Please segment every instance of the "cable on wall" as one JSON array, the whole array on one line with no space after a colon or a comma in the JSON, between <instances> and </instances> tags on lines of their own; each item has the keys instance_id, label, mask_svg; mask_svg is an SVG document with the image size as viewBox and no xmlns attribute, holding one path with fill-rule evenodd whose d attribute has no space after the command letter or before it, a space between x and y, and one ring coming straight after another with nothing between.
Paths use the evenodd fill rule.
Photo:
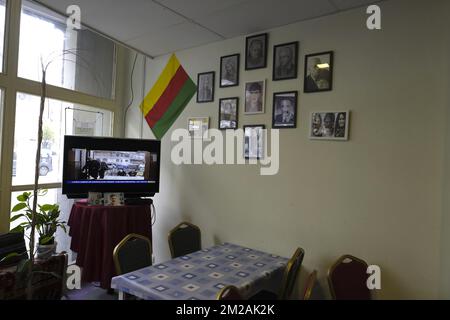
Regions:
<instances>
[{"instance_id":1,"label":"cable on wall","mask_svg":"<svg viewBox=\"0 0 450 320\"><path fill-rule=\"evenodd\" d=\"M136 52L135 55L132 69L130 77L131 97L129 102L125 110L124 115L124 125L126 125L127 114L129 109L133 103L134 101L134 92L133 81L135 68L138 55Z\"/></svg>"}]
</instances>

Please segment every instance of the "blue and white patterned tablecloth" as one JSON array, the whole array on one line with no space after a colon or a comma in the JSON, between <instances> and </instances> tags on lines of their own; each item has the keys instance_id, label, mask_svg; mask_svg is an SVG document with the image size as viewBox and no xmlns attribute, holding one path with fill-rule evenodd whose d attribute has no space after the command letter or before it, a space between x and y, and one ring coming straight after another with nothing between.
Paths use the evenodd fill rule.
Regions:
<instances>
[{"instance_id":1,"label":"blue and white patterned tablecloth","mask_svg":"<svg viewBox=\"0 0 450 320\"><path fill-rule=\"evenodd\" d=\"M227 243L215 246L187 255L116 277L112 279L111 287L120 291L131 294L143 299L154 300L215 300L218 292L226 285L232 285L237 286L244 297L249 297L261 290L269 290L278 292L283 274L288 258L281 257L260 251L232 244Z\"/></svg>"}]
</instances>

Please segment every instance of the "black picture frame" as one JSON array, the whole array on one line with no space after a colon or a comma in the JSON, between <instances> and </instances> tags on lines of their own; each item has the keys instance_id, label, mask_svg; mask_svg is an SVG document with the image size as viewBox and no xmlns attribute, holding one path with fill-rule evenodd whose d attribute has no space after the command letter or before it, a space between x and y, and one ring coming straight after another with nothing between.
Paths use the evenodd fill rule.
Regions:
<instances>
[{"instance_id":1,"label":"black picture frame","mask_svg":"<svg viewBox=\"0 0 450 320\"><path fill-rule=\"evenodd\" d=\"M267 67L268 37L268 33L262 33L264 34L259 34L251 36L246 37L245 64L245 70L249 70L262 69Z\"/></svg>"},{"instance_id":2,"label":"black picture frame","mask_svg":"<svg viewBox=\"0 0 450 320\"><path fill-rule=\"evenodd\" d=\"M328 52L323 52L311 54L305 56L304 75L304 93L310 93L331 91L333 87L333 80L334 58L334 51L326 51ZM312 73L313 67L315 72L319 73L319 78L314 79L314 75ZM328 68L324 67L320 68L316 66L326 64L327 62L329 66Z\"/></svg>"},{"instance_id":3,"label":"black picture frame","mask_svg":"<svg viewBox=\"0 0 450 320\"><path fill-rule=\"evenodd\" d=\"M197 103L202 103L213 102L214 100L215 76L215 72L214 71L210 71L210 72L199 73L197 79ZM202 85L201 80L203 79L208 79L208 83L206 87Z\"/></svg>"},{"instance_id":4,"label":"black picture frame","mask_svg":"<svg viewBox=\"0 0 450 320\"><path fill-rule=\"evenodd\" d=\"M239 79L240 57L240 53L236 54L229 55L220 57L220 80L219 87L222 88L238 86L239 84Z\"/></svg>"},{"instance_id":5,"label":"black picture frame","mask_svg":"<svg viewBox=\"0 0 450 320\"><path fill-rule=\"evenodd\" d=\"M273 61L272 80L275 81L285 80L292 79L297 79L298 75L298 59L299 41L285 43L274 46L273 53ZM283 57L287 57L289 59L282 59Z\"/></svg>"},{"instance_id":6,"label":"black picture frame","mask_svg":"<svg viewBox=\"0 0 450 320\"><path fill-rule=\"evenodd\" d=\"M273 94L273 101L272 124L272 128L285 129L296 128L297 124L297 109L298 95L298 91L289 91L285 92L277 92ZM288 114L283 116L283 108L287 109Z\"/></svg>"},{"instance_id":7,"label":"black picture frame","mask_svg":"<svg viewBox=\"0 0 450 320\"><path fill-rule=\"evenodd\" d=\"M247 139L246 133L246 129L249 128L261 128L264 134L265 127L266 128L264 124L258 124L256 125L247 125L243 126L244 136L244 146L243 154L245 159L255 159L259 160L264 158L264 149L265 143L264 139L266 138L265 134L261 137L262 141L262 149L257 148L257 153L256 157L250 157L249 151L250 153L249 139Z\"/></svg>"},{"instance_id":8,"label":"black picture frame","mask_svg":"<svg viewBox=\"0 0 450 320\"><path fill-rule=\"evenodd\" d=\"M244 114L248 115L255 114L261 114L265 113L266 86L266 79L255 81L250 81L245 83L244 92ZM257 101L253 100L257 97ZM256 110L254 109L256 106ZM256 104L253 103L256 102Z\"/></svg>"},{"instance_id":9,"label":"black picture frame","mask_svg":"<svg viewBox=\"0 0 450 320\"><path fill-rule=\"evenodd\" d=\"M238 124L239 104L239 97L230 97L228 98L223 98L219 99L219 109L218 126L219 130L223 130L232 129L234 130L238 128ZM235 109L233 118L231 115L230 120L223 119L226 112L222 112L222 104L228 103L227 102L227 101L234 103ZM230 126L226 126L226 122L224 121L230 121Z\"/></svg>"}]
</instances>

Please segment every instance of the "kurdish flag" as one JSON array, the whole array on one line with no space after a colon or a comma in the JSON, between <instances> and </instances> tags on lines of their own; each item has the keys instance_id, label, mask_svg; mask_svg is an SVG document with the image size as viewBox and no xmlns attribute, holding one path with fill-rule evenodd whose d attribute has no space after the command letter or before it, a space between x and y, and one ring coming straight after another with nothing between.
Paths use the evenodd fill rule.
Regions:
<instances>
[{"instance_id":1,"label":"kurdish flag","mask_svg":"<svg viewBox=\"0 0 450 320\"><path fill-rule=\"evenodd\" d=\"M156 138L160 140L175 121L196 92L196 85L188 75L173 53L167 64L160 76L141 104L140 108L148 124L152 130Z\"/></svg>"}]
</instances>

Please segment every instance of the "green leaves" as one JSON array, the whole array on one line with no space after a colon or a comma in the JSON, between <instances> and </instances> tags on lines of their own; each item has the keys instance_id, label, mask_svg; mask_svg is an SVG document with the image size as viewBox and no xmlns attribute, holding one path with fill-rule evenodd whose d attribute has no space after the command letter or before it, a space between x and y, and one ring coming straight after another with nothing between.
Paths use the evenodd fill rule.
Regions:
<instances>
[{"instance_id":1,"label":"green leaves","mask_svg":"<svg viewBox=\"0 0 450 320\"><path fill-rule=\"evenodd\" d=\"M10 220L10 222L14 222L22 218L27 221L22 222L9 232L23 232L31 228L34 220L36 230L39 235L39 243L43 245L53 243L54 239L54 235L56 232L58 227L61 227L66 233L66 222L59 220L60 214L60 209L58 204L47 204L39 205L34 215L32 207L30 203L33 196L31 192L25 192L18 196L17 197L18 203L12 208L12 212L19 212L23 210L25 212L14 215ZM47 194L47 190L38 190L37 196L44 196Z\"/></svg>"},{"instance_id":2,"label":"green leaves","mask_svg":"<svg viewBox=\"0 0 450 320\"><path fill-rule=\"evenodd\" d=\"M31 192L24 192L24 193L18 196L17 195L17 200L21 202L25 202L30 198L31 194Z\"/></svg>"},{"instance_id":3,"label":"green leaves","mask_svg":"<svg viewBox=\"0 0 450 320\"><path fill-rule=\"evenodd\" d=\"M16 212L21 210L25 208L26 208L27 205L25 204L27 203L21 202L17 204L13 207L12 212Z\"/></svg>"},{"instance_id":4,"label":"green leaves","mask_svg":"<svg viewBox=\"0 0 450 320\"><path fill-rule=\"evenodd\" d=\"M18 214L14 216L10 219L10 222L13 222L18 219L22 217L26 217L26 215L24 214Z\"/></svg>"},{"instance_id":5,"label":"green leaves","mask_svg":"<svg viewBox=\"0 0 450 320\"><path fill-rule=\"evenodd\" d=\"M54 240L54 237L52 236L46 236L44 237L43 237L39 239L39 243L42 245L53 244Z\"/></svg>"},{"instance_id":6,"label":"green leaves","mask_svg":"<svg viewBox=\"0 0 450 320\"><path fill-rule=\"evenodd\" d=\"M20 257L21 255L21 254L14 252L12 253L11 253L7 255L3 258L0 261L0 263L2 263L12 258L16 257Z\"/></svg>"}]
</instances>

